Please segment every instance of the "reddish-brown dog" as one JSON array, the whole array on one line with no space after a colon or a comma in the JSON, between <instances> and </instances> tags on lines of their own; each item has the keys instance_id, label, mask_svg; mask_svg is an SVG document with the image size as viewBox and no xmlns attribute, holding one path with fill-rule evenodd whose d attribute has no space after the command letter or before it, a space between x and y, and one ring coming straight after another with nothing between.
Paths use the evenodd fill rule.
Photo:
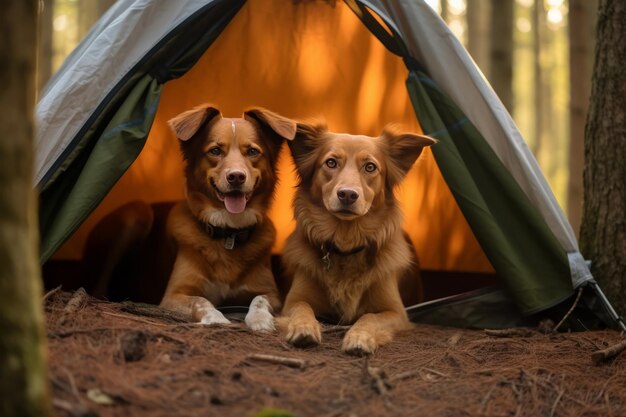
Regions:
<instances>
[{"instance_id":1,"label":"reddish-brown dog","mask_svg":"<svg viewBox=\"0 0 626 417\"><path fill-rule=\"evenodd\" d=\"M271 311L280 308L279 294L270 267L271 248L275 239L275 228L266 214L276 184L276 160L284 139L293 139L296 132L296 123L262 108L247 109L242 118L223 118L217 109L205 105L183 113L168 122L179 139L185 163L186 199L173 208L168 221L168 229L177 245L177 257L161 306L187 314L204 324L229 323L216 307L228 301L252 302L245 320L250 329L264 331L274 330L274 321Z\"/></svg>"},{"instance_id":2,"label":"reddish-brown dog","mask_svg":"<svg viewBox=\"0 0 626 417\"><path fill-rule=\"evenodd\" d=\"M403 217L393 192L425 147L436 143L433 139L420 135L400 133L388 126L378 138L332 133L322 124L298 124L297 136L289 145L301 180L294 200L296 230L287 240L283 256L286 272L294 280L287 296L279 323L288 342L297 346L321 343L321 331L316 316L332 317L343 323L354 323L344 338L342 350L354 354L373 353L378 347L391 340L395 332L410 327L398 287L404 283L414 286L412 297L421 297L421 287L415 251L402 230Z\"/></svg>"}]
</instances>

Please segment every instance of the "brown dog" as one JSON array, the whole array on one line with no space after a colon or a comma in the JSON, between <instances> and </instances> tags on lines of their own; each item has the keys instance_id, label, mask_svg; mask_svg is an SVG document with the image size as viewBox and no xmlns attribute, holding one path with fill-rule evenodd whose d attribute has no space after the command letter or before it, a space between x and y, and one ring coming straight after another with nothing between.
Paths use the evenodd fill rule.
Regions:
<instances>
[{"instance_id":1,"label":"brown dog","mask_svg":"<svg viewBox=\"0 0 626 417\"><path fill-rule=\"evenodd\" d=\"M223 118L217 109L205 105L183 113L168 122L179 139L185 163L186 199L173 208L168 221L168 229L177 245L177 257L161 306L191 315L195 320L205 324L217 324L230 322L215 307L229 301L252 302L245 320L250 329L264 331L274 330L274 321L271 311L280 308L279 294L270 267L271 248L275 239L275 228L266 214L276 184L276 161L284 139L293 139L296 132L295 122L264 109L256 108L245 111L243 118Z\"/></svg>"},{"instance_id":2,"label":"brown dog","mask_svg":"<svg viewBox=\"0 0 626 417\"><path fill-rule=\"evenodd\" d=\"M286 273L293 279L279 322L288 342L297 346L321 343L321 331L316 316L333 317L342 323L355 323L344 337L342 350L354 354L373 353L378 347L391 340L396 331L410 328L399 290L402 281L419 285L417 291L421 290L417 261L414 250L402 230L403 217L393 192L425 147L436 143L432 138L413 134L402 134L388 126L379 138L330 133L324 124L299 124L296 138L289 144L300 179L294 202L296 230L287 240L283 256Z\"/></svg>"}]
</instances>

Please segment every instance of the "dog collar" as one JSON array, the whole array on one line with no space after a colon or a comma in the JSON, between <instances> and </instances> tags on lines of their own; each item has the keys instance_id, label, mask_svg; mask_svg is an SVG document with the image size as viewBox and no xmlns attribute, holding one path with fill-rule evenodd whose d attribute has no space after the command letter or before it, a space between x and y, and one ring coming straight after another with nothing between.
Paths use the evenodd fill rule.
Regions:
<instances>
[{"instance_id":1,"label":"dog collar","mask_svg":"<svg viewBox=\"0 0 626 417\"><path fill-rule=\"evenodd\" d=\"M214 239L220 239L225 238L224 245L225 249L232 250L235 246L235 244L243 244L247 242L255 229L256 225L253 225L246 228L239 228L219 227L206 223L200 222L207 234Z\"/></svg>"},{"instance_id":2,"label":"dog collar","mask_svg":"<svg viewBox=\"0 0 626 417\"><path fill-rule=\"evenodd\" d=\"M347 256L355 254L360 252L364 250L367 246L365 245L359 246L351 249L347 251L343 251L338 248L332 241L328 241L321 244L320 248L322 253L322 257L321 260L324 265L326 270L328 271L331 265L330 254L335 254L341 256Z\"/></svg>"}]
</instances>

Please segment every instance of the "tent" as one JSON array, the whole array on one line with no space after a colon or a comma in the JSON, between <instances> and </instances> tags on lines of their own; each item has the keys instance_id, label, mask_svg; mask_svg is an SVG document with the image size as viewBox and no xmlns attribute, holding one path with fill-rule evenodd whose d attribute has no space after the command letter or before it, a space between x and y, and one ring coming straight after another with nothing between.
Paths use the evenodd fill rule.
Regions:
<instances>
[{"instance_id":1,"label":"tent","mask_svg":"<svg viewBox=\"0 0 626 417\"><path fill-rule=\"evenodd\" d=\"M190 0L182 2L147 0L118 0L72 53L46 87L35 111L38 123L35 180L40 194L41 262L80 258L87 234L106 213L133 199L155 202L182 199L181 162L175 139L164 124L167 119L204 101L216 104L226 116L237 117L245 107L258 104L293 118L323 115L332 130L375 135L389 122L401 122L409 129L426 132L440 141L417 162L398 192L407 218L405 226L417 248L423 269L454 272L462 285L468 272L494 274L496 286L431 301L408 309L412 320L452 325L502 327L522 323L525 318L570 305L577 288L586 288L581 304L609 325L623 324L603 295L578 249L576 238L539 168L511 118L465 50L444 23L424 1L366 0ZM281 181L271 215L278 229L277 255L293 225L290 202L295 181L289 156L283 155L279 169ZM585 312L569 320L583 324Z\"/></svg>"}]
</instances>

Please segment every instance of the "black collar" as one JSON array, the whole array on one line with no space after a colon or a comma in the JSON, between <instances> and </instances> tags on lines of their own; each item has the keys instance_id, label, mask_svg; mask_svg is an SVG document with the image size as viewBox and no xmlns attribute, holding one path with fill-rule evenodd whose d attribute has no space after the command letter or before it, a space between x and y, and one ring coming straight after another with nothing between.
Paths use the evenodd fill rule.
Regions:
<instances>
[{"instance_id":1,"label":"black collar","mask_svg":"<svg viewBox=\"0 0 626 417\"><path fill-rule=\"evenodd\" d=\"M340 250L332 241L328 241L321 244L321 249L323 253L329 253L336 254L342 256L347 256L355 254L364 250L367 246L365 245L359 246L346 251Z\"/></svg>"},{"instance_id":2,"label":"black collar","mask_svg":"<svg viewBox=\"0 0 626 417\"><path fill-rule=\"evenodd\" d=\"M331 264L330 255L335 254L341 256L348 256L356 254L362 251L368 247L366 245L358 246L349 250L345 251L340 250L332 241L326 241L320 245L320 249L322 254L321 260L327 272L330 268Z\"/></svg>"},{"instance_id":3,"label":"black collar","mask_svg":"<svg viewBox=\"0 0 626 417\"><path fill-rule=\"evenodd\" d=\"M251 236L257 224L244 228L218 227L198 220L200 224L209 236L214 239L220 239L225 238L224 247L228 250L232 250L235 246L235 244L243 244L247 242Z\"/></svg>"}]
</instances>

